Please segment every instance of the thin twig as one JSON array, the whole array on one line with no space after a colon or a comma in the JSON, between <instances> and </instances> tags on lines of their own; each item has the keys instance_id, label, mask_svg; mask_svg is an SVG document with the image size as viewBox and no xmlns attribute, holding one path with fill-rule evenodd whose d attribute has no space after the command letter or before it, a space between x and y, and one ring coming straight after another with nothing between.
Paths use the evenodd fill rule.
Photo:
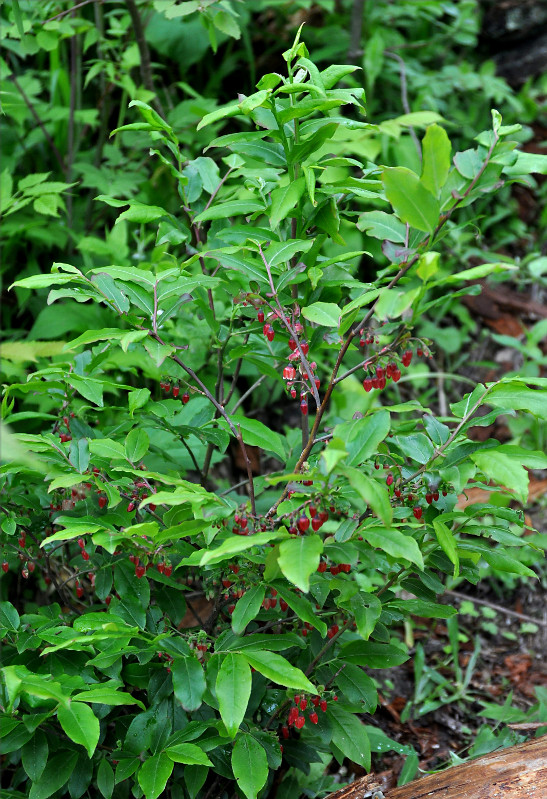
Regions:
<instances>
[{"instance_id":1,"label":"thin twig","mask_svg":"<svg viewBox=\"0 0 547 799\"><path fill-rule=\"evenodd\" d=\"M144 31L142 20L137 6L135 0L125 0L131 19L134 33L140 56L140 70L143 83L146 89L155 95L153 101L159 114L165 119L165 114L160 101L156 94L154 86L151 66L150 53Z\"/></svg>"},{"instance_id":2,"label":"thin twig","mask_svg":"<svg viewBox=\"0 0 547 799\"><path fill-rule=\"evenodd\" d=\"M361 45L361 39L365 0L354 0L351 12L350 25L350 41L347 56L348 63L352 64L356 64L363 55L363 51Z\"/></svg>"},{"instance_id":3,"label":"thin twig","mask_svg":"<svg viewBox=\"0 0 547 799\"><path fill-rule=\"evenodd\" d=\"M539 626L547 626L547 621L538 619L517 611L512 610L487 600L471 597L457 591L451 590L446 590L445 593L464 601L467 601L488 607L500 613L520 619L520 620L529 622Z\"/></svg>"},{"instance_id":4,"label":"thin twig","mask_svg":"<svg viewBox=\"0 0 547 799\"><path fill-rule=\"evenodd\" d=\"M41 24L44 25L50 22L61 18L67 15L72 13L82 7L94 2L97 3L102 4L104 0L84 0L71 8L63 11L54 16L47 19Z\"/></svg>"},{"instance_id":5,"label":"thin twig","mask_svg":"<svg viewBox=\"0 0 547 799\"><path fill-rule=\"evenodd\" d=\"M235 413L237 410L249 395L266 379L266 375L262 375L239 399L234 406L231 413Z\"/></svg>"},{"instance_id":6,"label":"thin twig","mask_svg":"<svg viewBox=\"0 0 547 799\"><path fill-rule=\"evenodd\" d=\"M400 70L401 98L403 108L406 114L410 114L411 110L408 98L406 74L406 67L403 59L397 54L387 50L384 53L398 62ZM422 151L420 142L413 126L409 126L409 130L417 151L420 162L422 162Z\"/></svg>"}]
</instances>

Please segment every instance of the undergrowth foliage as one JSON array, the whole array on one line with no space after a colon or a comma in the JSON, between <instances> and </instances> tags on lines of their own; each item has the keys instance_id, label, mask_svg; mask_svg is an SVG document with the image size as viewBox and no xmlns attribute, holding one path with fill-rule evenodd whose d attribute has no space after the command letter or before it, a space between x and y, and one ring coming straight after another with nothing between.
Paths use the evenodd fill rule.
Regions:
<instances>
[{"instance_id":1,"label":"undergrowth foliage","mask_svg":"<svg viewBox=\"0 0 547 799\"><path fill-rule=\"evenodd\" d=\"M338 142L379 132L364 118L364 94L354 79L355 66L333 65L319 72L298 35L285 56L287 75L265 74L252 93L203 117L199 129L233 116L235 131L211 140L203 156L185 161L175 132L149 104L133 101L140 118L114 132L143 131L156 141L150 155L178 193L180 212L101 194L96 200L122 210L116 220L134 228L138 252L88 268L55 262L51 273L18 280L17 289L48 290L48 304L100 304L110 316L110 326L85 332L20 382L5 388L2 411L8 426L31 420L43 425L42 433L3 433L11 461L1 467L1 561L9 589L33 581L48 601L0 603L0 634L3 640L1 741L11 797L137 797L226 795L265 798L282 768L281 795L292 798L318 787L306 778L311 764L348 759L368 770L380 735L357 716L375 711L378 699L374 673L410 658L400 630L408 616L449 620L457 611L436 600L451 577L477 582L481 562L497 571L535 577L520 555L528 549L521 512L492 504L456 509L457 498L469 485L502 486L519 501L527 500L527 467L545 467L545 456L492 440L470 441L468 428L520 410L546 419L545 380L513 378L475 387L442 418L401 392L419 362L433 354L436 343L413 335L419 318L454 295L478 290L466 282L508 267L490 262L453 274L443 264L443 239L471 218L474 201L533 170L533 158L522 158L497 112L471 148L454 154L439 115L421 112L393 123L423 128L421 175L406 166L387 167L346 155ZM348 251L342 234L353 227L380 241L389 263L371 283L358 278L362 251Z\"/></svg>"}]
</instances>

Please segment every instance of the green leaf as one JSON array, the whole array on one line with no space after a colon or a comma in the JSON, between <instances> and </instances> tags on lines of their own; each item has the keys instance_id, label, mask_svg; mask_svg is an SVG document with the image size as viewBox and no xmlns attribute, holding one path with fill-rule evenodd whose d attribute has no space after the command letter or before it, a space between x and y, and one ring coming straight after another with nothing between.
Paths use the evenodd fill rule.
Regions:
<instances>
[{"instance_id":1,"label":"green leaf","mask_svg":"<svg viewBox=\"0 0 547 799\"><path fill-rule=\"evenodd\" d=\"M130 207L119 215L116 220L115 225L124 220L137 223L144 223L153 222L169 215L167 211L161 207L148 205L135 201L131 201Z\"/></svg>"},{"instance_id":2,"label":"green leaf","mask_svg":"<svg viewBox=\"0 0 547 799\"><path fill-rule=\"evenodd\" d=\"M400 647L392 644L386 644L367 641L354 641L342 646L340 652L340 660L361 666L367 666L374 669L383 669L400 665L408 660L409 656L407 652Z\"/></svg>"},{"instance_id":3,"label":"green leaf","mask_svg":"<svg viewBox=\"0 0 547 799\"><path fill-rule=\"evenodd\" d=\"M340 439L344 442L349 456L347 465L358 466L365 462L373 455L377 453L379 444L385 440L389 433L391 424L389 411L383 409L366 417L337 425L334 429L333 436Z\"/></svg>"},{"instance_id":4,"label":"green leaf","mask_svg":"<svg viewBox=\"0 0 547 799\"><path fill-rule=\"evenodd\" d=\"M439 221L440 207L438 202L433 196L421 183L417 175L409 169L402 167L384 168L382 175L382 180L387 198L393 207L395 212L403 222L407 223L412 227L428 233L432 233Z\"/></svg>"},{"instance_id":5,"label":"green leaf","mask_svg":"<svg viewBox=\"0 0 547 799\"><path fill-rule=\"evenodd\" d=\"M28 799L46 799L62 787L69 779L74 769L78 756L77 752L68 752L65 750L49 760L39 780L33 783L28 795Z\"/></svg>"},{"instance_id":6,"label":"green leaf","mask_svg":"<svg viewBox=\"0 0 547 799\"><path fill-rule=\"evenodd\" d=\"M211 766L213 765L202 749L198 745L187 743L182 743L167 747L165 752L169 758L178 763L183 763L189 765L194 765Z\"/></svg>"},{"instance_id":7,"label":"green leaf","mask_svg":"<svg viewBox=\"0 0 547 799\"><path fill-rule=\"evenodd\" d=\"M368 235L381 240L387 240L396 243L404 243L406 238L406 227L396 216L382 211L377 210L365 212L360 215L356 224L357 228L367 233Z\"/></svg>"},{"instance_id":8,"label":"green leaf","mask_svg":"<svg viewBox=\"0 0 547 799\"><path fill-rule=\"evenodd\" d=\"M265 750L255 738L248 734L242 734L237 739L232 752L231 761L232 769L239 788L248 799L256 799L258 793L265 784L268 776L268 764Z\"/></svg>"},{"instance_id":9,"label":"green leaf","mask_svg":"<svg viewBox=\"0 0 547 799\"><path fill-rule=\"evenodd\" d=\"M380 549L388 554L397 560L403 559L416 564L420 570L424 569L423 558L418 545L416 541L410 536L393 529L377 528L360 528L359 531L363 537L372 547Z\"/></svg>"},{"instance_id":10,"label":"green leaf","mask_svg":"<svg viewBox=\"0 0 547 799\"><path fill-rule=\"evenodd\" d=\"M442 188L446 182L450 168L451 144L445 129L434 123L426 129L426 133L422 141L422 165L421 184L435 197L439 197Z\"/></svg>"},{"instance_id":11,"label":"green leaf","mask_svg":"<svg viewBox=\"0 0 547 799\"><path fill-rule=\"evenodd\" d=\"M285 577L303 592L307 593L309 589L309 577L316 572L320 559L320 555L323 550L323 541L318 535L292 537L282 542L279 548L278 564Z\"/></svg>"},{"instance_id":12,"label":"green leaf","mask_svg":"<svg viewBox=\"0 0 547 799\"><path fill-rule=\"evenodd\" d=\"M309 306L302 308L302 315L311 322L327 327L338 327L342 311L335 303L317 302Z\"/></svg>"},{"instance_id":13,"label":"green leaf","mask_svg":"<svg viewBox=\"0 0 547 799\"><path fill-rule=\"evenodd\" d=\"M78 471L81 474L85 472L89 466L90 456L88 440L85 438L79 438L71 442L69 453L69 459L71 463Z\"/></svg>"},{"instance_id":14,"label":"green leaf","mask_svg":"<svg viewBox=\"0 0 547 799\"><path fill-rule=\"evenodd\" d=\"M133 417L135 411L146 405L151 395L150 390L146 388L142 388L130 392L128 396L128 405L130 416Z\"/></svg>"},{"instance_id":15,"label":"green leaf","mask_svg":"<svg viewBox=\"0 0 547 799\"><path fill-rule=\"evenodd\" d=\"M92 454L110 460L126 460L126 454L124 446L118 442L108 438L104 438L102 439L92 439L89 443L89 447Z\"/></svg>"},{"instance_id":16,"label":"green leaf","mask_svg":"<svg viewBox=\"0 0 547 799\"><path fill-rule=\"evenodd\" d=\"M100 729L99 721L93 712L91 708L84 704L69 701L66 705L61 704L57 710L57 717L60 724L67 736L76 743L83 745L86 749L90 758L91 758L96 748L99 739Z\"/></svg>"},{"instance_id":17,"label":"green leaf","mask_svg":"<svg viewBox=\"0 0 547 799\"><path fill-rule=\"evenodd\" d=\"M381 484L376 480L366 475L354 468L343 468L342 471L347 477L351 486L357 491L359 495L364 501L374 512L377 517L387 526L391 524L393 513L388 491L386 486Z\"/></svg>"},{"instance_id":18,"label":"green leaf","mask_svg":"<svg viewBox=\"0 0 547 799\"><path fill-rule=\"evenodd\" d=\"M116 690L110 687L98 685L87 690L75 694L71 696L72 701L79 701L89 703L97 703L112 706L118 706L136 704L145 711L145 706L140 700L136 699L130 694L126 692ZM105 623L113 623L110 619L112 614L108 614L105 618Z\"/></svg>"},{"instance_id":19,"label":"green leaf","mask_svg":"<svg viewBox=\"0 0 547 799\"><path fill-rule=\"evenodd\" d=\"M100 763L97 770L97 786L104 799L111 799L114 789L115 781L113 769L107 759L103 758Z\"/></svg>"},{"instance_id":20,"label":"green leaf","mask_svg":"<svg viewBox=\"0 0 547 799\"><path fill-rule=\"evenodd\" d=\"M453 607L434 602L418 599L409 599L405 600L395 600L388 603L387 608L393 607L405 613L426 618L442 618L446 619L456 615L458 611Z\"/></svg>"},{"instance_id":21,"label":"green leaf","mask_svg":"<svg viewBox=\"0 0 547 799\"><path fill-rule=\"evenodd\" d=\"M382 611L381 601L374 595L360 592L351 597L349 602L349 606L354 616L358 632L363 640L368 640L374 629Z\"/></svg>"},{"instance_id":22,"label":"green leaf","mask_svg":"<svg viewBox=\"0 0 547 799\"><path fill-rule=\"evenodd\" d=\"M292 240L280 242L272 242L265 252L266 258L271 267L288 262L297 252L307 252L313 244L313 240Z\"/></svg>"},{"instance_id":23,"label":"green leaf","mask_svg":"<svg viewBox=\"0 0 547 799\"><path fill-rule=\"evenodd\" d=\"M378 697L376 686L371 678L358 666L348 663L337 662L335 661L333 665L338 674L336 678L336 683L338 687L345 695L350 702L363 704L363 712L374 713L377 705Z\"/></svg>"},{"instance_id":24,"label":"green leaf","mask_svg":"<svg viewBox=\"0 0 547 799\"><path fill-rule=\"evenodd\" d=\"M186 711L195 711L202 705L202 698L206 687L204 670L199 661L195 657L187 656L175 658L171 666L174 692L175 696Z\"/></svg>"},{"instance_id":25,"label":"green leaf","mask_svg":"<svg viewBox=\"0 0 547 799\"><path fill-rule=\"evenodd\" d=\"M327 714L332 732L332 741L344 756L363 767L368 771L371 765L371 754L369 740L363 724L355 715L337 706L335 710L328 707Z\"/></svg>"},{"instance_id":26,"label":"green leaf","mask_svg":"<svg viewBox=\"0 0 547 799\"><path fill-rule=\"evenodd\" d=\"M229 538L225 539L221 545L215 549L198 552L199 561L196 561L196 565L202 565L218 563L229 558L233 555L247 550L257 546L261 546L283 535L282 531L278 530L273 530L248 536L233 535ZM157 494L156 499L162 495Z\"/></svg>"},{"instance_id":27,"label":"green leaf","mask_svg":"<svg viewBox=\"0 0 547 799\"><path fill-rule=\"evenodd\" d=\"M218 700L220 715L229 735L233 738L237 733L245 715L251 692L252 680L250 666L242 655L235 653L230 653L225 655L218 673L216 683L216 695Z\"/></svg>"},{"instance_id":28,"label":"green leaf","mask_svg":"<svg viewBox=\"0 0 547 799\"><path fill-rule=\"evenodd\" d=\"M49 750L47 739L42 730L37 729L34 735L21 749L22 761L23 766L28 776L33 782L37 782L42 775L46 766Z\"/></svg>"},{"instance_id":29,"label":"green leaf","mask_svg":"<svg viewBox=\"0 0 547 799\"><path fill-rule=\"evenodd\" d=\"M495 407L501 407L505 409L523 410L529 412L541 419L547 419L547 391L540 389L531 388L516 380L513 381L501 383L493 387L486 398L485 402Z\"/></svg>"},{"instance_id":30,"label":"green leaf","mask_svg":"<svg viewBox=\"0 0 547 799\"><path fill-rule=\"evenodd\" d=\"M67 382L86 399L87 399L99 407L103 407L103 385L102 381L97 380L90 378L85 378L72 374L67 377Z\"/></svg>"},{"instance_id":31,"label":"green leaf","mask_svg":"<svg viewBox=\"0 0 547 799\"><path fill-rule=\"evenodd\" d=\"M138 463L144 456L148 452L150 443L148 435L144 429L140 428L135 428L130 431L125 440L125 454L128 460L134 463Z\"/></svg>"},{"instance_id":32,"label":"green leaf","mask_svg":"<svg viewBox=\"0 0 547 799\"><path fill-rule=\"evenodd\" d=\"M457 547L457 543L452 532L444 522L439 518L435 518L433 521L433 525L437 539L439 544L454 566L454 578L458 577L459 573L459 557Z\"/></svg>"},{"instance_id":33,"label":"green leaf","mask_svg":"<svg viewBox=\"0 0 547 799\"><path fill-rule=\"evenodd\" d=\"M17 631L20 625L20 621L18 613L14 606L9 601L0 601L0 628L3 628L9 631Z\"/></svg>"},{"instance_id":34,"label":"green leaf","mask_svg":"<svg viewBox=\"0 0 547 799\"><path fill-rule=\"evenodd\" d=\"M314 606L304 597L300 596L289 590L284 582L277 581L271 584L278 592L280 598L284 600L299 618L301 621L306 622L316 628L323 639L326 635L327 631L327 624L317 617Z\"/></svg>"},{"instance_id":35,"label":"green leaf","mask_svg":"<svg viewBox=\"0 0 547 799\"><path fill-rule=\"evenodd\" d=\"M265 587L262 585L256 585L246 590L243 596L236 603L232 616L232 629L235 634L239 635L243 633L246 627L256 616L260 610L265 594Z\"/></svg>"},{"instance_id":36,"label":"green leaf","mask_svg":"<svg viewBox=\"0 0 547 799\"><path fill-rule=\"evenodd\" d=\"M264 208L263 203L253 199L246 200L236 200L224 202L212 206L200 213L194 218L194 222L199 223L204 221L220 219L231 217L251 214Z\"/></svg>"},{"instance_id":37,"label":"green leaf","mask_svg":"<svg viewBox=\"0 0 547 799\"><path fill-rule=\"evenodd\" d=\"M174 762L163 752L152 756L146 760L140 769L138 775L138 782L144 793L146 799L157 799L164 790L174 768Z\"/></svg>"},{"instance_id":38,"label":"green leaf","mask_svg":"<svg viewBox=\"0 0 547 799\"><path fill-rule=\"evenodd\" d=\"M513 554L499 548L495 550L481 550L481 554L485 561L496 571L504 572L531 578L538 579L538 575L532 570L519 561Z\"/></svg>"},{"instance_id":39,"label":"green leaf","mask_svg":"<svg viewBox=\"0 0 547 799\"><path fill-rule=\"evenodd\" d=\"M274 652L262 651L255 651L251 652L245 650L240 653L248 662L251 666L270 680L286 687L300 689L315 694L316 691L313 685L304 674L301 670L293 666L284 658L280 655Z\"/></svg>"},{"instance_id":40,"label":"green leaf","mask_svg":"<svg viewBox=\"0 0 547 799\"><path fill-rule=\"evenodd\" d=\"M271 193L271 199L272 201L270 213L270 223L273 228L277 228L279 224L297 204L305 191L306 184L304 176L296 180L289 183L288 185L274 189Z\"/></svg>"},{"instance_id":41,"label":"green leaf","mask_svg":"<svg viewBox=\"0 0 547 799\"><path fill-rule=\"evenodd\" d=\"M484 450L471 454L471 459L486 477L507 488L513 492L523 504L527 503L529 478L526 469L512 458L499 452L495 449Z\"/></svg>"},{"instance_id":42,"label":"green leaf","mask_svg":"<svg viewBox=\"0 0 547 799\"><path fill-rule=\"evenodd\" d=\"M424 433L417 433L412 435L397 437L395 440L402 453L414 461L421 464L426 464L434 456L435 448L430 439Z\"/></svg>"},{"instance_id":43,"label":"green leaf","mask_svg":"<svg viewBox=\"0 0 547 799\"><path fill-rule=\"evenodd\" d=\"M238 414L231 416L231 420L235 426L240 428L244 443L259 447L275 454L284 462L286 456L282 437L277 433L269 429L266 425L259 421L254 419L250 419ZM231 431L225 419L219 419L218 422L222 428L231 433Z\"/></svg>"}]
</instances>

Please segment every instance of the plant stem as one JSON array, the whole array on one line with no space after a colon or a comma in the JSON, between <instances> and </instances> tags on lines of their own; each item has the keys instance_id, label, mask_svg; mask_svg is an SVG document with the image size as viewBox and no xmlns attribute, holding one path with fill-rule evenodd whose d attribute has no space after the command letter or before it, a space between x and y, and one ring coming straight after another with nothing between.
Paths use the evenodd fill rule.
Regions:
<instances>
[{"instance_id":1,"label":"plant stem","mask_svg":"<svg viewBox=\"0 0 547 799\"><path fill-rule=\"evenodd\" d=\"M135 0L126 0L126 4L130 15L135 36L140 56L140 70L143 83L146 89L155 95L153 102L159 114L165 119L165 114L160 101L155 92L152 74L149 48L146 40L141 17Z\"/></svg>"}]
</instances>

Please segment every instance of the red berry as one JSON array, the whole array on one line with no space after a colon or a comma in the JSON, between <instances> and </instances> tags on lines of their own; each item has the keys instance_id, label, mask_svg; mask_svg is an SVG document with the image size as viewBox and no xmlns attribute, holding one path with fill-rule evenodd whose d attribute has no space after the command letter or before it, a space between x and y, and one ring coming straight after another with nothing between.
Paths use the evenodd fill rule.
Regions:
<instances>
[{"instance_id":1,"label":"red berry","mask_svg":"<svg viewBox=\"0 0 547 799\"><path fill-rule=\"evenodd\" d=\"M324 698L322 701L321 699L319 705L321 710L324 712L326 712L327 708L327 702Z\"/></svg>"},{"instance_id":2,"label":"red berry","mask_svg":"<svg viewBox=\"0 0 547 799\"><path fill-rule=\"evenodd\" d=\"M304 726L305 722L305 717L303 716L298 716L295 721L294 725L297 729L301 729Z\"/></svg>"},{"instance_id":3,"label":"red berry","mask_svg":"<svg viewBox=\"0 0 547 799\"><path fill-rule=\"evenodd\" d=\"M182 396L182 402L183 404L187 404L190 398L189 394L186 391Z\"/></svg>"},{"instance_id":4,"label":"red berry","mask_svg":"<svg viewBox=\"0 0 547 799\"><path fill-rule=\"evenodd\" d=\"M332 575L336 576L341 570L340 566L338 565L332 565L329 570Z\"/></svg>"},{"instance_id":5,"label":"red berry","mask_svg":"<svg viewBox=\"0 0 547 799\"><path fill-rule=\"evenodd\" d=\"M28 569L27 568L23 568L21 571L21 574L24 579L28 579L29 573Z\"/></svg>"},{"instance_id":6,"label":"red berry","mask_svg":"<svg viewBox=\"0 0 547 799\"><path fill-rule=\"evenodd\" d=\"M422 516L422 508L418 506L417 506L413 508L413 514L416 520L420 520Z\"/></svg>"},{"instance_id":7,"label":"red berry","mask_svg":"<svg viewBox=\"0 0 547 799\"><path fill-rule=\"evenodd\" d=\"M171 387L170 383L165 383L164 385L164 389L165 393L169 393L171 389Z\"/></svg>"},{"instance_id":8,"label":"red berry","mask_svg":"<svg viewBox=\"0 0 547 799\"><path fill-rule=\"evenodd\" d=\"M420 358L421 357L423 356L423 352L422 348L418 348L417 350L417 354Z\"/></svg>"},{"instance_id":9,"label":"red berry","mask_svg":"<svg viewBox=\"0 0 547 799\"><path fill-rule=\"evenodd\" d=\"M285 612L288 608L288 604L282 599L280 599L280 607L283 612Z\"/></svg>"},{"instance_id":10,"label":"red berry","mask_svg":"<svg viewBox=\"0 0 547 799\"><path fill-rule=\"evenodd\" d=\"M375 372L376 370L376 376L380 381L385 375L385 370L381 367L377 366Z\"/></svg>"},{"instance_id":11,"label":"red berry","mask_svg":"<svg viewBox=\"0 0 547 799\"><path fill-rule=\"evenodd\" d=\"M239 524L241 528L246 528L248 523L248 521L247 517L243 516L241 518L240 516Z\"/></svg>"},{"instance_id":12,"label":"red berry","mask_svg":"<svg viewBox=\"0 0 547 799\"><path fill-rule=\"evenodd\" d=\"M364 389L367 393L371 391L373 387L372 384L372 380L369 376L363 380L363 387Z\"/></svg>"},{"instance_id":13,"label":"red berry","mask_svg":"<svg viewBox=\"0 0 547 799\"><path fill-rule=\"evenodd\" d=\"M128 505L127 507L127 511L130 512L134 511L135 507L135 503L131 501Z\"/></svg>"},{"instance_id":14,"label":"red berry","mask_svg":"<svg viewBox=\"0 0 547 799\"><path fill-rule=\"evenodd\" d=\"M425 498L427 504L431 504L433 501L433 494L431 493L426 493Z\"/></svg>"},{"instance_id":15,"label":"red berry","mask_svg":"<svg viewBox=\"0 0 547 799\"><path fill-rule=\"evenodd\" d=\"M177 386L174 386L172 392L173 397L176 398L178 397L180 390L181 389Z\"/></svg>"},{"instance_id":16,"label":"red berry","mask_svg":"<svg viewBox=\"0 0 547 799\"><path fill-rule=\"evenodd\" d=\"M309 351L309 346L308 342L304 341L302 341L300 346L301 346L302 353L305 355L307 355Z\"/></svg>"},{"instance_id":17,"label":"red berry","mask_svg":"<svg viewBox=\"0 0 547 799\"><path fill-rule=\"evenodd\" d=\"M292 707L289 712L287 721L289 726L292 726L299 715L299 711L297 707Z\"/></svg>"},{"instance_id":18,"label":"red berry","mask_svg":"<svg viewBox=\"0 0 547 799\"><path fill-rule=\"evenodd\" d=\"M300 701L299 706L302 711L305 711L307 707L308 702L306 698L302 698Z\"/></svg>"},{"instance_id":19,"label":"red berry","mask_svg":"<svg viewBox=\"0 0 547 799\"><path fill-rule=\"evenodd\" d=\"M284 725L281 728L281 733L283 737L283 738L288 739L290 734L290 732L288 726Z\"/></svg>"},{"instance_id":20,"label":"red berry","mask_svg":"<svg viewBox=\"0 0 547 799\"><path fill-rule=\"evenodd\" d=\"M85 546L85 542L83 538L81 536L78 540L78 543L79 547L83 549Z\"/></svg>"},{"instance_id":21,"label":"red berry","mask_svg":"<svg viewBox=\"0 0 547 799\"><path fill-rule=\"evenodd\" d=\"M155 504L151 503L148 506L149 510L152 512L154 512L155 511L157 506Z\"/></svg>"},{"instance_id":22,"label":"red berry","mask_svg":"<svg viewBox=\"0 0 547 799\"><path fill-rule=\"evenodd\" d=\"M392 474L391 473L387 475L386 479L386 483L388 487L392 485L394 481L394 478Z\"/></svg>"},{"instance_id":23,"label":"red berry","mask_svg":"<svg viewBox=\"0 0 547 799\"><path fill-rule=\"evenodd\" d=\"M402 360L404 366L407 367L410 365L412 358L413 354L411 350L408 350L403 353Z\"/></svg>"},{"instance_id":24,"label":"red berry","mask_svg":"<svg viewBox=\"0 0 547 799\"><path fill-rule=\"evenodd\" d=\"M112 598L110 595L105 598L105 603L107 606L110 605Z\"/></svg>"},{"instance_id":25,"label":"red berry","mask_svg":"<svg viewBox=\"0 0 547 799\"><path fill-rule=\"evenodd\" d=\"M289 347L292 351L295 351L297 347L297 342L292 338L290 338L288 343Z\"/></svg>"},{"instance_id":26,"label":"red berry","mask_svg":"<svg viewBox=\"0 0 547 799\"><path fill-rule=\"evenodd\" d=\"M90 556L88 552L84 549L81 552L82 557L84 561L88 561L90 558Z\"/></svg>"},{"instance_id":27,"label":"red berry","mask_svg":"<svg viewBox=\"0 0 547 799\"><path fill-rule=\"evenodd\" d=\"M99 506L100 509L104 509L104 508L107 504L108 501L106 496L99 496L98 502Z\"/></svg>"},{"instance_id":28,"label":"red berry","mask_svg":"<svg viewBox=\"0 0 547 799\"><path fill-rule=\"evenodd\" d=\"M294 702L297 706L299 704L300 700L300 695L295 695L294 698Z\"/></svg>"},{"instance_id":29,"label":"red berry","mask_svg":"<svg viewBox=\"0 0 547 799\"><path fill-rule=\"evenodd\" d=\"M275 608L277 605L277 598L273 597L275 598L270 599L270 606L271 608Z\"/></svg>"},{"instance_id":30,"label":"red berry","mask_svg":"<svg viewBox=\"0 0 547 799\"><path fill-rule=\"evenodd\" d=\"M296 370L294 367L289 365L284 368L283 373L283 379L290 380L294 380L296 376Z\"/></svg>"},{"instance_id":31,"label":"red berry","mask_svg":"<svg viewBox=\"0 0 547 799\"><path fill-rule=\"evenodd\" d=\"M443 497L446 497L448 493L446 490L443 490L442 493Z\"/></svg>"},{"instance_id":32,"label":"red berry","mask_svg":"<svg viewBox=\"0 0 547 799\"><path fill-rule=\"evenodd\" d=\"M392 378L394 382L398 382L401 377L401 373L400 369L397 368L394 372L393 371Z\"/></svg>"},{"instance_id":33,"label":"red berry","mask_svg":"<svg viewBox=\"0 0 547 799\"><path fill-rule=\"evenodd\" d=\"M24 534L19 537L18 539L18 543L21 548L24 548L26 544L26 537Z\"/></svg>"},{"instance_id":34,"label":"red berry","mask_svg":"<svg viewBox=\"0 0 547 799\"><path fill-rule=\"evenodd\" d=\"M297 392L295 388L291 388L290 393L292 398L295 399L297 395Z\"/></svg>"},{"instance_id":35,"label":"red berry","mask_svg":"<svg viewBox=\"0 0 547 799\"><path fill-rule=\"evenodd\" d=\"M308 404L306 400L302 398L300 405L301 411L304 416L308 414Z\"/></svg>"},{"instance_id":36,"label":"red berry","mask_svg":"<svg viewBox=\"0 0 547 799\"><path fill-rule=\"evenodd\" d=\"M400 488L396 488L395 490L394 488L394 493L397 498L400 498L402 493Z\"/></svg>"},{"instance_id":37,"label":"red berry","mask_svg":"<svg viewBox=\"0 0 547 799\"><path fill-rule=\"evenodd\" d=\"M338 625L332 625L332 626L327 632L327 636L330 640L332 638L338 633L339 629Z\"/></svg>"},{"instance_id":38,"label":"red berry","mask_svg":"<svg viewBox=\"0 0 547 799\"><path fill-rule=\"evenodd\" d=\"M9 569L9 564L7 561L3 561L1 567L4 573L7 573Z\"/></svg>"},{"instance_id":39,"label":"red berry","mask_svg":"<svg viewBox=\"0 0 547 799\"><path fill-rule=\"evenodd\" d=\"M84 592L84 591L83 587L79 586L76 589L76 594L78 598L81 598L83 596Z\"/></svg>"},{"instance_id":40,"label":"red berry","mask_svg":"<svg viewBox=\"0 0 547 799\"><path fill-rule=\"evenodd\" d=\"M232 583L231 581L227 579L223 579L222 582L223 587L227 589L228 588L232 585Z\"/></svg>"},{"instance_id":41,"label":"red berry","mask_svg":"<svg viewBox=\"0 0 547 799\"><path fill-rule=\"evenodd\" d=\"M433 493L433 499L435 502L439 500L439 492L437 491Z\"/></svg>"},{"instance_id":42,"label":"red berry","mask_svg":"<svg viewBox=\"0 0 547 799\"><path fill-rule=\"evenodd\" d=\"M298 519L297 524L298 530L302 533L306 532L308 529L310 525L310 520L307 516L303 515Z\"/></svg>"},{"instance_id":43,"label":"red berry","mask_svg":"<svg viewBox=\"0 0 547 799\"><path fill-rule=\"evenodd\" d=\"M345 573L350 573L351 571L351 564L341 564L340 569Z\"/></svg>"},{"instance_id":44,"label":"red berry","mask_svg":"<svg viewBox=\"0 0 547 799\"><path fill-rule=\"evenodd\" d=\"M318 531L322 525L323 523L320 517L316 517L312 519L311 524L313 531Z\"/></svg>"},{"instance_id":45,"label":"red berry","mask_svg":"<svg viewBox=\"0 0 547 799\"><path fill-rule=\"evenodd\" d=\"M164 573L165 569L165 564L162 562L161 562L157 564L157 569L159 573Z\"/></svg>"},{"instance_id":46,"label":"red berry","mask_svg":"<svg viewBox=\"0 0 547 799\"><path fill-rule=\"evenodd\" d=\"M257 314L257 318L259 323L264 323L265 316L263 310L259 310Z\"/></svg>"},{"instance_id":47,"label":"red berry","mask_svg":"<svg viewBox=\"0 0 547 799\"><path fill-rule=\"evenodd\" d=\"M144 576L146 570L144 566L142 565L137 565L135 568L135 576L140 579Z\"/></svg>"},{"instance_id":48,"label":"red berry","mask_svg":"<svg viewBox=\"0 0 547 799\"><path fill-rule=\"evenodd\" d=\"M240 569L239 565L235 564L230 564L229 567L232 572L236 575L238 574Z\"/></svg>"},{"instance_id":49,"label":"red berry","mask_svg":"<svg viewBox=\"0 0 547 799\"><path fill-rule=\"evenodd\" d=\"M318 566L317 570L319 573L323 573L325 572L327 568L327 564L325 561L321 561Z\"/></svg>"},{"instance_id":50,"label":"red berry","mask_svg":"<svg viewBox=\"0 0 547 799\"><path fill-rule=\"evenodd\" d=\"M333 701L338 701L338 696L336 695L333 696Z\"/></svg>"},{"instance_id":51,"label":"red berry","mask_svg":"<svg viewBox=\"0 0 547 799\"><path fill-rule=\"evenodd\" d=\"M172 565L169 564L168 566L166 563L164 571L165 576L170 577L172 573L173 569Z\"/></svg>"},{"instance_id":52,"label":"red berry","mask_svg":"<svg viewBox=\"0 0 547 799\"><path fill-rule=\"evenodd\" d=\"M318 715L315 711L309 714L309 721L315 725L317 724L319 719Z\"/></svg>"}]
</instances>

